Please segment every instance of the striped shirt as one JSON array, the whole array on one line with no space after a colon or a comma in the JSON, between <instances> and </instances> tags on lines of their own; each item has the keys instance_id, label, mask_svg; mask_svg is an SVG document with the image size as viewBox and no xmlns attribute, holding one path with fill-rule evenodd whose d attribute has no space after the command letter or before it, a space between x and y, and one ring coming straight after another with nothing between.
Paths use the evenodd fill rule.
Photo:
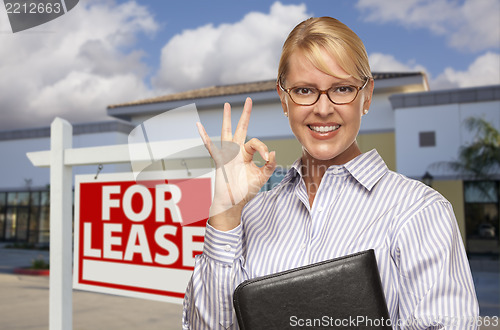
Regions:
<instances>
[{"instance_id":1,"label":"striped shirt","mask_svg":"<svg viewBox=\"0 0 500 330\"><path fill-rule=\"evenodd\" d=\"M300 159L295 162L279 185L269 191L260 193L244 207L240 225L229 232L221 232L207 224L203 253L196 258L195 268L184 299L183 329L239 329L232 304L233 290L244 280L374 248L393 329L439 329L442 324L448 329L475 329L475 325L466 323L479 316L479 309L469 265L451 204L437 192L421 183L389 170L375 149L357 157L346 164L330 166L323 177L311 208L300 168Z\"/></svg>"}]
</instances>

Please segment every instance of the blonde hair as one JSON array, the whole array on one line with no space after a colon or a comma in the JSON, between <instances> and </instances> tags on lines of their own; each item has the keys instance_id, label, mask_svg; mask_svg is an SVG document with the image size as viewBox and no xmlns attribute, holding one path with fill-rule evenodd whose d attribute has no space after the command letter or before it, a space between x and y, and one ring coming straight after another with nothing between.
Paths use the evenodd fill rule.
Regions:
<instances>
[{"instance_id":1,"label":"blonde hair","mask_svg":"<svg viewBox=\"0 0 500 330\"><path fill-rule=\"evenodd\" d=\"M278 69L278 79L282 84L288 72L288 64L290 56L294 51L298 50L318 69L330 75L337 76L330 71L323 58L321 50L326 50L337 62L343 70L353 77L362 81L372 77L367 54L363 43L359 37L348 27L336 19L329 17L320 17L318 18L310 18L300 23L292 30L284 43Z\"/></svg>"}]
</instances>

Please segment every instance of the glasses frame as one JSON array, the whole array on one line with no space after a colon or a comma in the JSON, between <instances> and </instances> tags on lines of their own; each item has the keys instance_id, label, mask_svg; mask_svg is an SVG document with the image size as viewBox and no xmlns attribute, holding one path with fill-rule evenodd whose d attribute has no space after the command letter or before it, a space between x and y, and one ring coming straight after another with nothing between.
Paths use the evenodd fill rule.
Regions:
<instances>
[{"instance_id":1,"label":"glasses frame","mask_svg":"<svg viewBox=\"0 0 500 330\"><path fill-rule=\"evenodd\" d=\"M308 104L304 104L298 103L294 100L290 93L291 90L298 87L300 86L295 86L290 88L286 88L285 90L281 84L281 79L278 80L278 85L281 90L287 93L292 101L293 102L297 105L302 106L310 106L316 104L319 100L321 96L321 95L326 94L326 95L330 102L337 105L343 105L352 103L357 97L357 96L361 90L365 88L367 84L370 80L370 77L367 77L363 85L360 87L352 85L345 85L356 89L356 94L353 99L349 102L345 102L341 103L335 102L331 99L328 93L328 91L333 88L332 87L326 90L321 90L316 88L319 92L317 99L312 103Z\"/></svg>"}]
</instances>

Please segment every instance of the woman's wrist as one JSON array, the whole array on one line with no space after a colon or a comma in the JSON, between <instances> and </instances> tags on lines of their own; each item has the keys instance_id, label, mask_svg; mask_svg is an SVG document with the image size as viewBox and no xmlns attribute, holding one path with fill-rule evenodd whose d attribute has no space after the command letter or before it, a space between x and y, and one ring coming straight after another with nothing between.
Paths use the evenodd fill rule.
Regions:
<instances>
[{"instance_id":1,"label":"woman's wrist","mask_svg":"<svg viewBox=\"0 0 500 330\"><path fill-rule=\"evenodd\" d=\"M233 229L237 227L241 222L241 216L244 204L240 203L222 212L214 212L213 216L211 207L210 216L208 222L214 229L221 231L228 231Z\"/></svg>"}]
</instances>

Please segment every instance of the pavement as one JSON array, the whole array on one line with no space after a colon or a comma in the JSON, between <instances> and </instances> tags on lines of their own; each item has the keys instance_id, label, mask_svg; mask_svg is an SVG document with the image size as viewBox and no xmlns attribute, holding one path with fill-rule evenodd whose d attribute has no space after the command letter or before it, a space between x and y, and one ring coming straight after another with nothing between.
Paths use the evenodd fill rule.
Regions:
<instances>
[{"instance_id":1,"label":"pavement","mask_svg":"<svg viewBox=\"0 0 500 330\"><path fill-rule=\"evenodd\" d=\"M82 291L73 290L73 330L80 330L115 330L132 330L181 329L182 308L181 304L175 304ZM33 276L12 274L15 268L31 265L31 261L37 257L49 261L49 251L9 249L0 244L0 330L15 330L19 329L34 330L48 329L49 289L49 276ZM475 256L470 261L472 271L480 306L481 316L498 317L500 313L500 268L498 258ZM481 329L500 329L500 326L481 327Z\"/></svg>"},{"instance_id":2,"label":"pavement","mask_svg":"<svg viewBox=\"0 0 500 330\"><path fill-rule=\"evenodd\" d=\"M80 330L168 330L181 328L182 305L141 299L89 292L77 290L73 290L73 330ZM44 258L45 261L49 261L49 251L11 249L0 247L0 330L47 330L49 326L49 276L33 276L12 274L15 268L31 265L31 261L36 258Z\"/></svg>"}]
</instances>

